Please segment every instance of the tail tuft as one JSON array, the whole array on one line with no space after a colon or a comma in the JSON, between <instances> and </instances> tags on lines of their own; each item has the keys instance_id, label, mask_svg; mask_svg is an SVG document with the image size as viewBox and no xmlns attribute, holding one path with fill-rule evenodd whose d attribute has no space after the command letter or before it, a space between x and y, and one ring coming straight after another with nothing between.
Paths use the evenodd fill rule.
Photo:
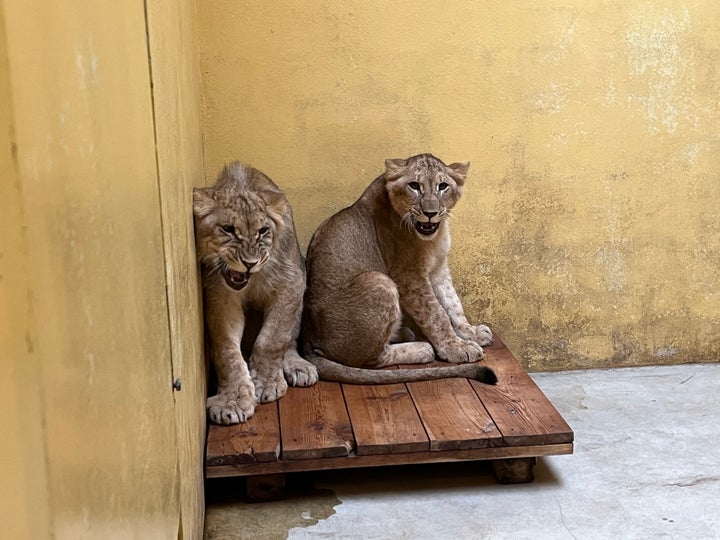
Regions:
<instances>
[{"instance_id":1,"label":"tail tuft","mask_svg":"<svg viewBox=\"0 0 720 540\"><path fill-rule=\"evenodd\" d=\"M480 366L476 380L489 385L496 385L498 380L497 376L493 370L485 366Z\"/></svg>"}]
</instances>

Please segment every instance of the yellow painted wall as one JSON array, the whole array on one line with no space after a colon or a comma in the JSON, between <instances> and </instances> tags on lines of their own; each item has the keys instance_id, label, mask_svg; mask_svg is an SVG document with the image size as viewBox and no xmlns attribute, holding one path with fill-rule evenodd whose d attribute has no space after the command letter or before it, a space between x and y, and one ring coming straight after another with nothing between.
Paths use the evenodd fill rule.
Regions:
<instances>
[{"instance_id":1,"label":"yellow painted wall","mask_svg":"<svg viewBox=\"0 0 720 540\"><path fill-rule=\"evenodd\" d=\"M352 202L382 169L383 160L428 151L448 161L471 160L470 179L453 221L454 243L452 270L471 320L489 322L531 369L543 369L720 360L720 108L720 4L714 1L558 0L543 1L346 2L280 1L264 2L208 1L198 13L204 108L205 181L210 183L225 160L242 159L268 172L289 194L303 246L322 219Z\"/></svg>"},{"instance_id":2,"label":"yellow painted wall","mask_svg":"<svg viewBox=\"0 0 720 540\"><path fill-rule=\"evenodd\" d=\"M192 236L191 187L202 182L202 156L194 2L147 1L92 4L75 0L59 3L46 0L0 1L0 198L2 202L0 249L0 417L4 442L1 446L0 536L16 539L202 538L203 503L202 476L205 373L201 353L199 293ZM173 392L172 380L182 378L182 392Z\"/></svg>"},{"instance_id":3,"label":"yellow painted wall","mask_svg":"<svg viewBox=\"0 0 720 540\"><path fill-rule=\"evenodd\" d=\"M183 539L201 538L203 533L204 505L204 473L206 373L202 347L203 337L201 295L196 259L191 203L193 186L204 184L200 85L195 0L153 0L146 3L151 65L158 173L166 281L168 289L168 306L173 379L181 379L182 390L174 394Z\"/></svg>"},{"instance_id":4,"label":"yellow painted wall","mask_svg":"<svg viewBox=\"0 0 720 540\"><path fill-rule=\"evenodd\" d=\"M0 522L8 538L29 539L48 537L50 529L49 516L49 502L46 492L47 475L41 422L27 422L28 418L41 418L40 371L39 359L30 349L28 333L32 316L28 269L27 238L23 226L22 190L15 165L14 127L11 89L6 42L4 13L0 11L0 290L0 425L3 439L0 445L0 469L2 473L0 484Z\"/></svg>"}]
</instances>

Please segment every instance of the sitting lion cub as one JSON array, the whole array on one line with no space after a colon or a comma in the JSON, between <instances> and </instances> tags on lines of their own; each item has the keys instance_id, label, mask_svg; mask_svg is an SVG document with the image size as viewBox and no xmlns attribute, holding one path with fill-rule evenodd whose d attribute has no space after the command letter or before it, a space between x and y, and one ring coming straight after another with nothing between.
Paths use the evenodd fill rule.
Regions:
<instances>
[{"instance_id":1,"label":"sitting lion cub","mask_svg":"<svg viewBox=\"0 0 720 540\"><path fill-rule=\"evenodd\" d=\"M218 393L207 400L207 408L211 421L220 424L234 424L245 421L254 414L256 400L263 403L276 400L286 393L288 383L294 386L310 386L317 382L317 372L314 366L300 357L296 349L305 283L304 265L296 237L290 205L282 191L262 172L235 162L223 169L214 187L194 189L194 208L198 255L202 265L205 317L211 343L211 353L218 379ZM246 316L251 310L260 312L262 323L248 363L243 358L240 347L243 332L246 328Z\"/></svg>"},{"instance_id":2,"label":"sitting lion cub","mask_svg":"<svg viewBox=\"0 0 720 540\"><path fill-rule=\"evenodd\" d=\"M355 203L326 220L314 234L307 252L308 285L303 318L304 355L317 366L321 378L345 383L376 384L454 377L470 377L489 384L496 384L496 374L489 368L475 364L417 369L387 370L361 369L403 364L428 363L436 357L451 363L473 363L484 357L481 345L491 344L492 334L486 325L473 326L468 323L451 280L447 259L450 243L448 216L461 194L469 164L445 164L429 153L406 159L386 160L386 172L378 177ZM412 333L401 326L403 312L409 315L429 341L395 342L401 333Z\"/></svg>"}]
</instances>

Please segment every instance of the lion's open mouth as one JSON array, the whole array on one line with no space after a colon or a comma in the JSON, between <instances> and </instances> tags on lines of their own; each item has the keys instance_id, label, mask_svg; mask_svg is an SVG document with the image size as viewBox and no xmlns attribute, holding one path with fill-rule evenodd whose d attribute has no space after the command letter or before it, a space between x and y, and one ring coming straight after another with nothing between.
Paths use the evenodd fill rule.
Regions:
<instances>
[{"instance_id":1,"label":"lion's open mouth","mask_svg":"<svg viewBox=\"0 0 720 540\"><path fill-rule=\"evenodd\" d=\"M239 272L231 269L226 266L222 271L223 278L228 286L235 290L240 290L244 288L247 284L250 276L249 272L247 273Z\"/></svg>"},{"instance_id":2,"label":"lion's open mouth","mask_svg":"<svg viewBox=\"0 0 720 540\"><path fill-rule=\"evenodd\" d=\"M414 226L417 232L423 235L430 235L434 234L437 230L439 226L439 222L435 223L431 222L424 222L416 221Z\"/></svg>"}]
</instances>

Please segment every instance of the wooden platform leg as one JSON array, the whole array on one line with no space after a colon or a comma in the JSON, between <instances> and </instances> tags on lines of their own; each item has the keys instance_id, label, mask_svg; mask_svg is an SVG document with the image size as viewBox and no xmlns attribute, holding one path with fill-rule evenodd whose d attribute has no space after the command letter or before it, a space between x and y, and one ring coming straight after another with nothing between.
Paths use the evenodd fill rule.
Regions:
<instances>
[{"instance_id":1,"label":"wooden platform leg","mask_svg":"<svg viewBox=\"0 0 720 540\"><path fill-rule=\"evenodd\" d=\"M499 481L504 484L523 483L531 482L534 478L533 469L537 462L537 458L533 457L527 458L519 458L492 460L491 464L495 474Z\"/></svg>"},{"instance_id":2,"label":"wooden platform leg","mask_svg":"<svg viewBox=\"0 0 720 540\"><path fill-rule=\"evenodd\" d=\"M275 474L249 476L246 479L246 493L247 499L251 502L261 502L281 499L285 497L285 475L281 473Z\"/></svg>"}]
</instances>

